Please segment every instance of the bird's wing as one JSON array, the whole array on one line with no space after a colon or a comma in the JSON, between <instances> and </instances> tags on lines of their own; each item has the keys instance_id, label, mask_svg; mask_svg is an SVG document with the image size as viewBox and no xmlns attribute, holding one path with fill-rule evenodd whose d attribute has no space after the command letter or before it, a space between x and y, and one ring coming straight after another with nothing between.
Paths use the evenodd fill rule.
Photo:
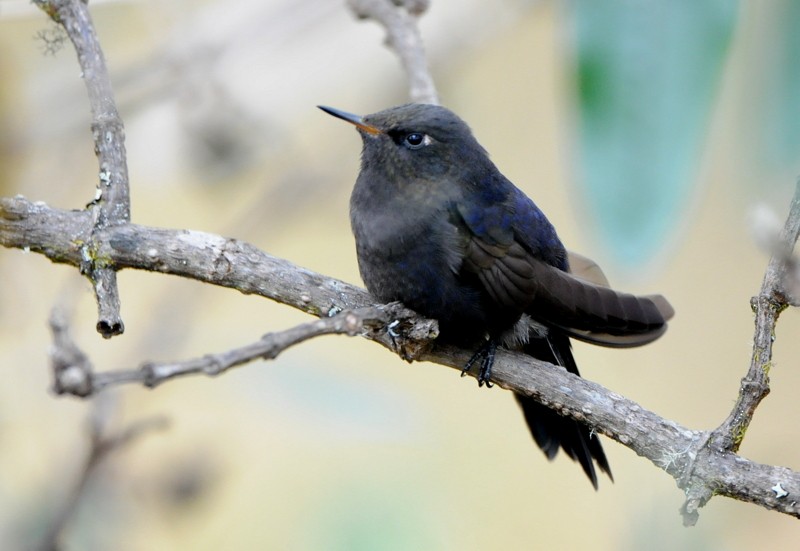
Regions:
<instances>
[{"instance_id":1,"label":"bird's wing","mask_svg":"<svg viewBox=\"0 0 800 551\"><path fill-rule=\"evenodd\" d=\"M569 272L575 276L588 282L607 287L611 287L609 282L599 265L591 259L573 251L568 250L567 253L569 268Z\"/></svg>"},{"instance_id":2,"label":"bird's wing","mask_svg":"<svg viewBox=\"0 0 800 551\"><path fill-rule=\"evenodd\" d=\"M567 271L566 253L545 218L545 226L531 229L534 223L541 224L542 214L530 203L536 211L531 214L520 214L520 209L530 205L510 205L511 216L505 215L488 219L482 218L479 225L469 222L477 216L461 216L467 230L462 268L476 275L481 284L495 303L509 309L527 313L536 320L548 326L560 328L570 336L599 345L614 347L629 347L642 345L657 339L666 329L666 322L675 314L668 302L661 296L640 296L619 292L609 288L599 268L580 272L592 274L594 282ZM542 250L543 245L554 242L557 246L556 251ZM542 235L520 235L521 231L529 232L543 230ZM552 264L563 258L562 269ZM585 267L597 266L586 258ZM520 223L520 216L535 217L535 220L525 219ZM531 242L539 248L532 249Z\"/></svg>"},{"instance_id":3,"label":"bird's wing","mask_svg":"<svg viewBox=\"0 0 800 551\"><path fill-rule=\"evenodd\" d=\"M657 339L666 329L666 324L662 329L649 332L624 335L614 335L598 332L573 330L569 331L570 335L585 342L610 347L633 347L643 345ZM573 251L567 251L569 266L569 271L572 275L589 283L605 287L611 287L609 282L599 265L591 259ZM655 303L665 320L669 320L674 315L674 311L666 299L660 295L651 295L646 297Z\"/></svg>"}]
</instances>

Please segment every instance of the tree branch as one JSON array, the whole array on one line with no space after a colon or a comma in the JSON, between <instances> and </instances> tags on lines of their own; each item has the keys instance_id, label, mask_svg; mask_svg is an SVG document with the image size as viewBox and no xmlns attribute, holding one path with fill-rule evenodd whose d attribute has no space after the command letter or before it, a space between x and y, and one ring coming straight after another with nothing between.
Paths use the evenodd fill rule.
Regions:
<instances>
[{"instance_id":1,"label":"tree branch","mask_svg":"<svg viewBox=\"0 0 800 551\"><path fill-rule=\"evenodd\" d=\"M304 340L296 336L335 333L358 334L401 353L405 359L434 362L460 369L471 355L471 351L429 343L436 334L435 325L395 305L376 306L364 290L344 282L317 274L272 256L244 242L201 232L160 229L131 224L102 229L100 257L117 268L127 267L173 274L264 296L320 317L334 316L344 310L352 310L317 327L313 322L267 338L250 349L252 359L270 348L269 339L286 343ZM754 463L729 450L709 446L709 433L691 430L659 416L593 382L575 376L558 367L514 352L498 351L492 380L502 387L533 397L547 406L584 424L634 450L674 477L689 498L703 491L747 501L800 518L800 474L788 469ZM54 261L79 266L80 249L69 236L84 233L91 225L91 219L84 211L64 211L18 197L0 199L0 244L41 252ZM208 373L207 366L216 366L215 359L197 360L164 365L156 383L180 374ZM112 373L105 381L98 373L99 387L126 382L146 383L147 377L136 371ZM223 363L242 358L245 348L231 353Z\"/></svg>"},{"instance_id":2,"label":"tree branch","mask_svg":"<svg viewBox=\"0 0 800 551\"><path fill-rule=\"evenodd\" d=\"M751 306L755 314L755 328L752 354L749 369L741 383L738 397L732 411L723 423L709 435L706 445L700 450L695 462L700 464L705 455L720 453L737 452L757 408L760 403L769 393L769 372L772 365L772 350L775 337L775 329L780 313L791 304L785 290L788 267L793 265L792 251L800 233L800 181L796 187L788 216L765 273L759 294L751 299ZM692 472L682 485L687 492L687 499L682 509L685 523L692 525L697 522L698 511L713 495L716 488L706 484L696 484L690 479L695 476ZM786 489L779 484L772 490L778 497Z\"/></svg>"},{"instance_id":3,"label":"tree branch","mask_svg":"<svg viewBox=\"0 0 800 551\"><path fill-rule=\"evenodd\" d=\"M90 99L93 135L100 168L96 197L85 211L65 211L19 197L0 199L0 245L38 252L54 261L76 266L93 281L99 312L98 330L106 337L123 332L115 272L121 268L132 268L168 273L267 297L323 318L264 338L239 349L180 362L145 365L135 370L95 373L88 358L70 339L65 321L54 314L50 321L55 344L52 356L55 390L85 397L110 386L130 382L153 386L180 375L219 373L253 359L275 356L290 346L323 334L361 335L400 353L405 359L430 361L460 369L471 355L470 351L435 344L436 325L397 305L375 305L367 293L358 287L305 270L240 241L200 232L152 228L131 224L123 128L114 103L109 78L85 2L78 0L34 0L49 15L65 28L77 51ZM683 518L688 525L697 521L697 510L713 495L726 495L800 518L800 474L788 469L751 462L736 453L757 405L769 391L768 378L775 324L781 311L789 304L784 279L794 262L790 254L800 228L800 190L783 231L783 245L771 260L759 295L752 300L757 320L751 367L742 382L739 398L729 418L714 432L695 431L665 419L631 401L563 369L517 353L499 350L492 378L500 386L525 395L620 442L673 476L687 495ZM437 103L437 95L429 72L415 18L427 8L426 0L348 0L358 17L374 19L386 28L388 45L397 53L409 78L411 101ZM125 437L104 443L99 437L87 463L86 473L110 449L131 438ZM77 486L82 489L87 473Z\"/></svg>"},{"instance_id":4,"label":"tree branch","mask_svg":"<svg viewBox=\"0 0 800 551\"><path fill-rule=\"evenodd\" d=\"M60 538L65 527L74 516L90 482L100 466L110 453L128 445L147 432L155 430L163 430L169 424L164 417L152 417L143 419L132 424L117 433L109 433L108 427L110 419L108 403L109 396L104 394L105 400L95 402L89 421L89 449L82 468L73 488L48 527L43 538L35 549L39 551L57 551L61 549Z\"/></svg>"},{"instance_id":5,"label":"tree branch","mask_svg":"<svg viewBox=\"0 0 800 551\"><path fill-rule=\"evenodd\" d=\"M87 276L92 283L98 306L97 331L106 339L124 332L124 326L120 313L120 299L115 270L97 259L95 252L97 246L96 233L108 226L125 224L130 221L130 204L128 175L123 124L117 110L105 61L89 12L87 3L80 0L35 0L35 4L65 29L75 49L88 95L92 118L91 126L95 150L99 163L99 177L95 195L88 207L93 219L93 229L85 234L82 244L83 261L80 266L81 273Z\"/></svg>"},{"instance_id":6,"label":"tree branch","mask_svg":"<svg viewBox=\"0 0 800 551\"><path fill-rule=\"evenodd\" d=\"M434 104L438 104L438 95L432 78L429 71L421 35L415 20L426 11L429 5L429 0L348 0L348 4L355 15L361 19L373 19L385 28L387 34L386 43L399 57L409 81L409 93L412 102Z\"/></svg>"},{"instance_id":7,"label":"tree branch","mask_svg":"<svg viewBox=\"0 0 800 551\"><path fill-rule=\"evenodd\" d=\"M351 336L359 335L378 342L409 359L420 354L423 347L429 347L439 332L434 320L425 320L398 303L386 305L374 306L340 312L330 317L299 325L290 329L265 335L258 341L235 349L178 362L147 362L138 368L94 373L85 355L63 337L63 329L56 331L54 327L54 387L58 393L66 393L81 397L99 393L109 387L129 383L139 383L152 388L168 380L183 376L199 374L217 376L232 368L260 359L271 360L290 347L322 335L343 334ZM63 365L70 358L74 358L75 364ZM406 335L403 331L404 327L413 329Z\"/></svg>"},{"instance_id":8,"label":"tree branch","mask_svg":"<svg viewBox=\"0 0 800 551\"><path fill-rule=\"evenodd\" d=\"M800 182L790 207L790 211L781 233L779 246L770 259L759 294L751 299L751 305L755 314L755 328L753 352L749 369L742 381L737 402L728 418L712 435L712 442L715 447L736 452L743 438L758 404L769 392L769 372L771 365L773 344L775 337L775 328L779 315L790 303L785 290L785 281L788 267L792 262L792 251L800 233Z\"/></svg>"}]
</instances>

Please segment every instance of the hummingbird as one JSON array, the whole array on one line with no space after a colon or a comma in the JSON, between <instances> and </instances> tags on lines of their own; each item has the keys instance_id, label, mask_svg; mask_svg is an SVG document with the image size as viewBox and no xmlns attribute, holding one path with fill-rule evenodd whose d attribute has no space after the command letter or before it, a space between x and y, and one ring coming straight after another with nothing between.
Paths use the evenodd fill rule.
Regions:
<instances>
[{"instance_id":1,"label":"hummingbird","mask_svg":"<svg viewBox=\"0 0 800 551\"><path fill-rule=\"evenodd\" d=\"M354 125L362 139L361 167L350 199L350 221L355 240L360 274L369 292L381 302L399 301L423 316L439 321L439 340L476 350L464 369L479 365L478 382L490 386L491 370L497 346L520 351L580 375L571 348L571 338L606 347L636 347L652 342L663 334L674 311L662 295L637 296L612 289L596 262L566 250L550 221L534 202L500 172L465 122L453 112L439 105L405 104L362 117L330 107L319 106L324 112ZM613 480L610 467L598 436L578 421L560 415L527 396L515 394L533 439L551 461L560 449L579 463L596 490L598 484L595 464Z\"/></svg>"}]
</instances>

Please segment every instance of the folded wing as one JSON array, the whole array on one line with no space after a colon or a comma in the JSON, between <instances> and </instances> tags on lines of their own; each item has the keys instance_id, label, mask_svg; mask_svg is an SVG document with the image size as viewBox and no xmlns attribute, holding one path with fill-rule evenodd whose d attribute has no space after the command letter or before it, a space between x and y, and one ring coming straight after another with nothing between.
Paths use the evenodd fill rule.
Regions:
<instances>
[{"instance_id":1,"label":"folded wing","mask_svg":"<svg viewBox=\"0 0 800 551\"><path fill-rule=\"evenodd\" d=\"M483 286L495 302L526 313L539 322L562 330L568 335L590 343L611 347L633 347L652 342L666 331L668 321L675 312L665 298L659 295L639 296L614 290L607 286L607 280L595 263L578 255L571 255L570 259L575 261L575 273L564 271L537 258L518 243L502 244L492 243L472 234L467 244L463 267L475 273Z\"/></svg>"}]
</instances>

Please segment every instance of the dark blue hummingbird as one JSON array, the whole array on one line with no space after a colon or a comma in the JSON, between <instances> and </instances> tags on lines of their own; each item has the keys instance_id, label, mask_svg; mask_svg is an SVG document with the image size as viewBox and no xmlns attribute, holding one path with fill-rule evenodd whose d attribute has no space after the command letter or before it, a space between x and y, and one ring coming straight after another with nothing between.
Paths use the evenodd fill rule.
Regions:
<instances>
[{"instance_id":1,"label":"dark blue hummingbird","mask_svg":"<svg viewBox=\"0 0 800 551\"><path fill-rule=\"evenodd\" d=\"M441 340L477 350L465 369L479 363L478 382L489 384L496 346L519 350L578 374L570 343L571 337L603 346L628 347L649 343L663 334L674 311L661 295L637 296L612 290L597 266L588 259L568 253L548 219L535 203L501 174L464 121L447 109L435 105L408 104L362 117L327 107L321 109L356 126L363 140L361 167L350 201L351 226L355 237L360 273L370 293L379 301L400 301L413 310L439 321ZM575 420L563 417L526 396L516 395L533 438L551 460L561 448L580 464L596 489L597 479L594 463L611 477L609 465L597 435Z\"/></svg>"}]
</instances>

